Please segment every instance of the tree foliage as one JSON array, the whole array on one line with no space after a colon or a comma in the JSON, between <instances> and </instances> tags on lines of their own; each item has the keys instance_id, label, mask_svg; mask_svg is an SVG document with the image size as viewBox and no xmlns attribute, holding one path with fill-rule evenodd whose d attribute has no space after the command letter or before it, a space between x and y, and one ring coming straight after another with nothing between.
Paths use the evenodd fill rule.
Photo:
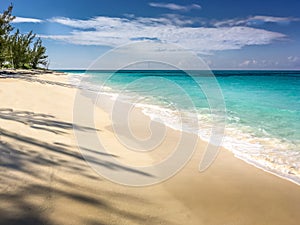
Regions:
<instances>
[{"instance_id":1,"label":"tree foliage","mask_svg":"<svg viewBox=\"0 0 300 225\"><path fill-rule=\"evenodd\" d=\"M0 14L0 67L7 66L5 67L20 68L32 68L36 69L40 65L47 66L47 61L46 48L42 45L42 41L40 38L36 38L36 34L31 31L26 34L21 34L18 28L15 33L11 34L14 28L12 27L11 22L16 18L12 14L13 5L10 5L7 10L4 11L3 14Z\"/></svg>"},{"instance_id":2,"label":"tree foliage","mask_svg":"<svg viewBox=\"0 0 300 225\"><path fill-rule=\"evenodd\" d=\"M47 61L48 56L44 53L46 53L46 48L42 45L42 41L39 37L34 44L33 46L32 55L31 53L32 59L31 57L32 68L36 69L39 64L46 66L48 63L48 59Z\"/></svg>"},{"instance_id":3,"label":"tree foliage","mask_svg":"<svg viewBox=\"0 0 300 225\"><path fill-rule=\"evenodd\" d=\"M8 48L7 50L8 44L8 40L10 32L14 29L13 28L10 23L16 17L12 16L12 11L13 7L14 6L10 5L7 10L4 11L3 14L0 14L0 66L4 63L8 55Z\"/></svg>"}]
</instances>

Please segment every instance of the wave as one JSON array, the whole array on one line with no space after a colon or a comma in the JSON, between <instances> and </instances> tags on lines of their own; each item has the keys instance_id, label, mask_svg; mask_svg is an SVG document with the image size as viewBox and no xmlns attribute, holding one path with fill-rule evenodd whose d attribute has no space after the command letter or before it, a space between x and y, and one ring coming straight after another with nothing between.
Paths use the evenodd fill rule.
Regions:
<instances>
[{"instance_id":1,"label":"wave","mask_svg":"<svg viewBox=\"0 0 300 225\"><path fill-rule=\"evenodd\" d=\"M266 171L300 185L300 142L287 140L283 138L274 137L266 131L262 129L248 126L241 123L241 118L228 112L227 117L227 122L223 139L222 146L232 152L238 158L248 163ZM117 99L123 101L131 103L140 108L142 112L153 120L162 123L171 128L177 130L197 134L203 141L209 141L212 134L213 116L208 108L198 108L196 112L181 109L169 103L160 101L156 98L146 97L132 92L121 93L116 88L109 86L100 86L88 80L85 82L81 82L80 86L89 90L97 91L101 90L101 94L108 96L114 101ZM73 82L78 82L78 78L82 79L82 75L72 77ZM195 127L195 117L199 122Z\"/></svg>"}]
</instances>

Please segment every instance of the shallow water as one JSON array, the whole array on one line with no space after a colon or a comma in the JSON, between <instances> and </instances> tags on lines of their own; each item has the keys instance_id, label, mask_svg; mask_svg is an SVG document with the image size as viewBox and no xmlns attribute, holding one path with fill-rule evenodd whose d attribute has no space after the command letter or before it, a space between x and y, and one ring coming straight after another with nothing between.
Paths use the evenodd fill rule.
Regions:
<instances>
[{"instance_id":1,"label":"shallow water","mask_svg":"<svg viewBox=\"0 0 300 225\"><path fill-rule=\"evenodd\" d=\"M300 183L300 71L213 71L217 82L222 92L226 108L226 127L222 145L232 151L238 157L261 168L298 183ZM80 84L88 88L93 89L116 98L131 102L142 108L144 113L153 119L158 120L173 128L199 134L201 138L208 140L211 134L211 129L213 125L213 115L206 96L215 97L207 94L205 87L212 87L214 78L207 76L204 71L192 71L193 77L181 71L125 71L114 73L99 71L64 71L77 74L80 79L85 73L85 82ZM198 124L194 122L195 115L198 119Z\"/></svg>"}]
</instances>

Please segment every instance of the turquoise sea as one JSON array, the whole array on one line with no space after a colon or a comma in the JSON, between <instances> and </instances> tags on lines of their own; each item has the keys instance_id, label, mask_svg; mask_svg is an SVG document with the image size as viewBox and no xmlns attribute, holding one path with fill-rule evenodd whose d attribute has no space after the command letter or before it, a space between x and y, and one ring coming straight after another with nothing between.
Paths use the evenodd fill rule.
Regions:
<instances>
[{"instance_id":1,"label":"turquoise sea","mask_svg":"<svg viewBox=\"0 0 300 225\"><path fill-rule=\"evenodd\" d=\"M226 122L225 133L222 144L237 156L249 163L272 173L300 184L300 71L227 71L212 71L222 92L226 108ZM205 91L201 90L201 83L209 82L209 78L202 72L193 71L193 78L182 71L140 71L136 70L128 71L121 71L113 73L106 71L81 71L69 70L64 72L73 74L73 83L85 76L85 82L79 84L86 88L94 89L112 97L133 103L137 106L142 108L143 112L154 120L158 120L175 129L196 133L202 138L208 140L211 134L212 120L212 113L209 107ZM198 124L193 123L189 118L196 112L198 119Z\"/></svg>"}]
</instances>

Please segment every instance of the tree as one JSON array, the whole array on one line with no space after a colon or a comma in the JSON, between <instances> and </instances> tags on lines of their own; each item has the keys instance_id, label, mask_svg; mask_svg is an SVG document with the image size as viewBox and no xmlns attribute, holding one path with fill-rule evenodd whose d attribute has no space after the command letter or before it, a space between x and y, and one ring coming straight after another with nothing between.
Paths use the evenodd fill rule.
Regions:
<instances>
[{"instance_id":1,"label":"tree","mask_svg":"<svg viewBox=\"0 0 300 225\"><path fill-rule=\"evenodd\" d=\"M46 49L43 45L42 47L42 41L39 37L34 44L33 49L31 55L32 57L31 61L31 65L33 69L36 69L39 64L41 64L45 66L46 66L48 62L47 58L49 57L44 53L46 53Z\"/></svg>"},{"instance_id":2,"label":"tree","mask_svg":"<svg viewBox=\"0 0 300 225\"><path fill-rule=\"evenodd\" d=\"M46 66L47 62L46 48L42 44L42 40L38 37L34 43L36 35L31 31L26 34L21 34L18 29L14 34L10 35L10 32L14 29L11 25L11 21L16 18L12 14L13 5L10 5L0 16L0 67L4 66L4 63L14 68L23 68L27 69L32 68L37 69L39 64Z\"/></svg>"},{"instance_id":3,"label":"tree","mask_svg":"<svg viewBox=\"0 0 300 225\"><path fill-rule=\"evenodd\" d=\"M11 37L9 43L10 49L12 54L12 58L11 62L14 68L30 68L32 63L31 61L33 57L32 55L32 51L30 47L31 43L32 43L34 38L35 38L35 34L32 33L32 31L27 34L20 34L20 30L17 30Z\"/></svg>"},{"instance_id":4,"label":"tree","mask_svg":"<svg viewBox=\"0 0 300 225\"><path fill-rule=\"evenodd\" d=\"M6 10L1 14L0 15L0 66L4 65L3 64L9 56L8 41L10 32L14 29L13 28L10 23L10 22L15 19L15 16L12 16L12 13L13 5L10 5L7 10Z\"/></svg>"}]
</instances>

